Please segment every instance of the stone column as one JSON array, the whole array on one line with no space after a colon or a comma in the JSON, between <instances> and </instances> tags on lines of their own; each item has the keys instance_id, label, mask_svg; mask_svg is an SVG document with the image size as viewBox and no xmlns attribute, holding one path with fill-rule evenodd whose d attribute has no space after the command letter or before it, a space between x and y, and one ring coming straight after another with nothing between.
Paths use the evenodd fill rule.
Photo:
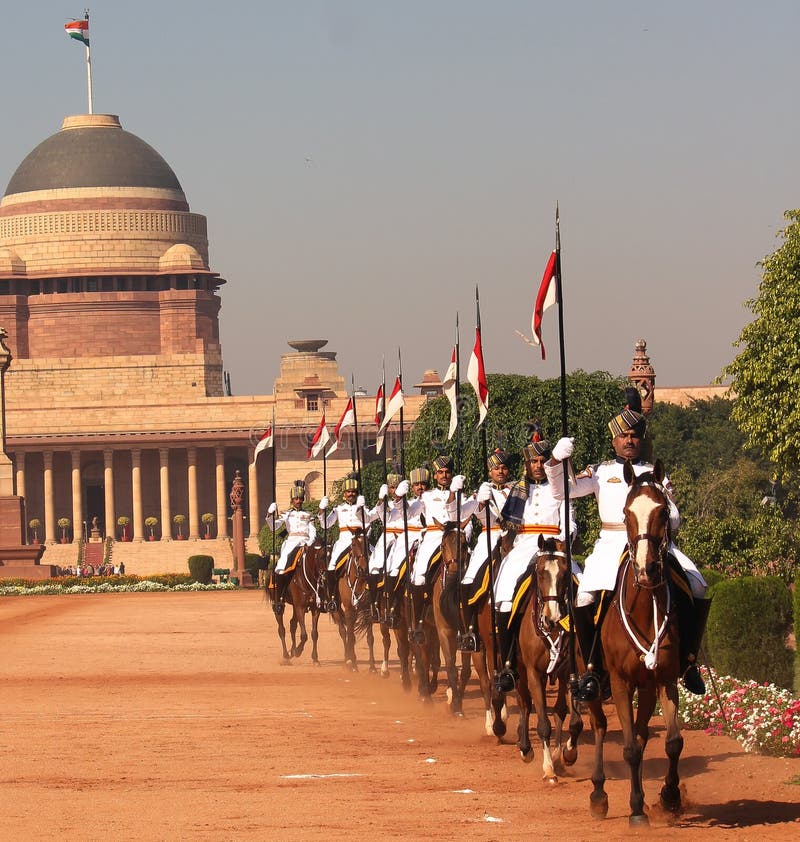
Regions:
<instances>
[{"instance_id":1,"label":"stone column","mask_svg":"<svg viewBox=\"0 0 800 842\"><path fill-rule=\"evenodd\" d=\"M225 446L215 446L216 502L217 538L228 538L227 502L226 496L224 462Z\"/></svg>"},{"instance_id":2,"label":"stone column","mask_svg":"<svg viewBox=\"0 0 800 842\"><path fill-rule=\"evenodd\" d=\"M187 468L188 490L189 520L189 540L199 540L200 536L200 526L197 487L197 451L195 447L189 447L187 450Z\"/></svg>"},{"instance_id":3,"label":"stone column","mask_svg":"<svg viewBox=\"0 0 800 842\"><path fill-rule=\"evenodd\" d=\"M143 540L144 528L141 477L141 450L137 448L131 449L132 473L132 504L133 510L132 514L133 540L140 543Z\"/></svg>"},{"instance_id":4,"label":"stone column","mask_svg":"<svg viewBox=\"0 0 800 842\"><path fill-rule=\"evenodd\" d=\"M261 526L259 508L259 498L256 466L254 463L254 447L248 447L248 488L249 492L248 503L248 512L249 526L247 530L248 538L257 538Z\"/></svg>"},{"instance_id":5,"label":"stone column","mask_svg":"<svg viewBox=\"0 0 800 842\"><path fill-rule=\"evenodd\" d=\"M16 494L24 499L26 495L25 475L26 451L15 451L16 475Z\"/></svg>"},{"instance_id":6,"label":"stone column","mask_svg":"<svg viewBox=\"0 0 800 842\"><path fill-rule=\"evenodd\" d=\"M170 498L169 475L169 448L159 448L160 470L160 496L161 510L160 514L162 528L161 541L167 541L171 540L171 513Z\"/></svg>"},{"instance_id":7,"label":"stone column","mask_svg":"<svg viewBox=\"0 0 800 842\"><path fill-rule=\"evenodd\" d=\"M72 510L73 542L77 536L82 539L86 538L86 530L84 530L80 463L81 465L81 452L74 449L71 453L72 502Z\"/></svg>"},{"instance_id":8,"label":"stone column","mask_svg":"<svg viewBox=\"0 0 800 842\"><path fill-rule=\"evenodd\" d=\"M104 466L104 527L105 537L116 538L116 525L113 466L113 450L103 450Z\"/></svg>"},{"instance_id":9,"label":"stone column","mask_svg":"<svg viewBox=\"0 0 800 842\"><path fill-rule=\"evenodd\" d=\"M232 539L234 555L234 566L232 572L232 578L237 578L242 586L252 586L252 579L250 574L245 568L245 543L243 519L242 504L244 493L244 484L238 469L235 474L230 495L230 500L232 512Z\"/></svg>"},{"instance_id":10,"label":"stone column","mask_svg":"<svg viewBox=\"0 0 800 842\"><path fill-rule=\"evenodd\" d=\"M46 451L43 453L44 467L44 475L43 479L44 493L45 540L45 543L52 544L56 542L56 525L54 503L53 462L53 451Z\"/></svg>"}]
</instances>

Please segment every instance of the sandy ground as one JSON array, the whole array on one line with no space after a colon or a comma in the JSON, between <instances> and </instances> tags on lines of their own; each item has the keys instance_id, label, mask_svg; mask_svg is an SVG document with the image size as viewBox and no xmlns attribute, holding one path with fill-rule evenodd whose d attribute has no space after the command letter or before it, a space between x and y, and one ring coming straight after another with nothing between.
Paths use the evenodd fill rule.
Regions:
<instances>
[{"instance_id":1,"label":"sandy ground","mask_svg":"<svg viewBox=\"0 0 800 842\"><path fill-rule=\"evenodd\" d=\"M465 720L455 720L447 714L441 690L428 708L402 692L396 670L386 681L363 670L354 675L342 669L339 636L324 617L321 626L321 667L312 666L308 653L291 666L281 665L274 617L259 592L97 595L0 599L0 634L3 662L0 774L0 840L397 840L529 840L544 832L552 839L685 838L759 840L800 838L800 761L745 755L735 741L687 731L681 772L685 785L685 809L671 827L654 812L650 830L629 831L627 770L621 759L619 730L610 731L606 767L611 811L603 822L589 817L591 735L586 735L577 764L554 786L541 782L540 749L531 765L522 764L515 746L482 736L483 718L475 691L468 693ZM663 733L658 722L648 749L645 770L647 803L655 802L664 770ZM513 709L509 732L517 730Z\"/></svg>"}]
</instances>

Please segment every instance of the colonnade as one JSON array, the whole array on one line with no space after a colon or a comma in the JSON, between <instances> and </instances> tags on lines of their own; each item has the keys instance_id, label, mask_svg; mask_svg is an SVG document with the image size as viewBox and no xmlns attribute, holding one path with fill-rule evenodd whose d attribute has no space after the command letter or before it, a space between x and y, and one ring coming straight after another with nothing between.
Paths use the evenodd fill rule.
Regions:
<instances>
[{"instance_id":1,"label":"colonnade","mask_svg":"<svg viewBox=\"0 0 800 842\"><path fill-rule=\"evenodd\" d=\"M158 450L158 494L162 541L171 541L174 510L170 492L170 450L183 450L186 455L186 480L188 513L186 538L200 539L202 530L198 490L200 484L214 484L216 534L217 538L228 538L230 534L228 497L230 489L226 488L225 461L227 446L218 444L213 448L214 456L213 474L209 476L198 470L198 447L172 448L165 447L151 448L138 447L116 448L64 448L70 455L70 485L73 535L78 538L86 519L81 458L84 452L102 453L104 523L106 536L116 537L117 511L115 483L124 482L124 478L115 475L114 454L123 451L130 454L130 496L131 502L130 535L133 541L143 541L149 534L144 522L146 511L154 511L154 501L143 499L142 476L142 453L147 450ZM42 450L43 468L41 476L30 474L28 456L31 451L13 450L17 495L27 497L25 488L41 484L44 521L43 539L47 543L55 543L59 537L56 510L54 455L57 450ZM247 446L247 481L248 517L251 537L256 536L262 520L259 510L258 476L253 461L253 446ZM239 444L236 449L240 455L244 448Z\"/></svg>"}]
</instances>

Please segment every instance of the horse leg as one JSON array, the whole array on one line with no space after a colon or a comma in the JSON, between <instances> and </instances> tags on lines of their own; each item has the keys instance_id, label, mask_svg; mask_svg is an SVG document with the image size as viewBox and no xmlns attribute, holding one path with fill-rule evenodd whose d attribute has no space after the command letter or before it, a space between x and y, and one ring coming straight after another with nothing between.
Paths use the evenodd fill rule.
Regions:
<instances>
[{"instance_id":1,"label":"horse leg","mask_svg":"<svg viewBox=\"0 0 800 842\"><path fill-rule=\"evenodd\" d=\"M282 659L284 664L288 664L290 661L290 655L286 645L286 630L282 613L275 614L277 624L278 634L281 642L282 652Z\"/></svg>"},{"instance_id":2,"label":"horse leg","mask_svg":"<svg viewBox=\"0 0 800 842\"><path fill-rule=\"evenodd\" d=\"M427 633L428 637L426 647L427 669L428 691L429 695L435 694L438 687L439 677L439 672L441 665L441 653L439 641L435 628L430 627Z\"/></svg>"},{"instance_id":3,"label":"horse leg","mask_svg":"<svg viewBox=\"0 0 800 842\"><path fill-rule=\"evenodd\" d=\"M537 675L534 670L529 668L529 673L528 679L535 679L531 684L531 693L537 716L537 733L541 742L543 755L543 779L554 785L558 782L553 763L550 743L552 728L547 709L545 684L547 676L543 673ZM533 672L533 676L529 675Z\"/></svg>"},{"instance_id":4,"label":"horse leg","mask_svg":"<svg viewBox=\"0 0 800 842\"><path fill-rule=\"evenodd\" d=\"M530 741L529 724L532 701L529 685L528 669L521 671L517 688L517 698L519 710L519 717L517 737L517 745L521 758L525 763L529 763L533 760L534 752Z\"/></svg>"},{"instance_id":5,"label":"horse leg","mask_svg":"<svg viewBox=\"0 0 800 842\"><path fill-rule=\"evenodd\" d=\"M485 723L485 732L487 736L493 736L493 719L491 701L492 696L491 685L487 671L485 647L482 647L480 652L472 653L471 657L478 677L482 697L484 705Z\"/></svg>"},{"instance_id":6,"label":"horse leg","mask_svg":"<svg viewBox=\"0 0 800 842\"><path fill-rule=\"evenodd\" d=\"M462 701L456 664L456 645L455 634L450 634L445 630L441 630L439 638L440 646L443 651L448 686L447 691L447 698L451 714L458 716L463 716Z\"/></svg>"},{"instance_id":7,"label":"horse leg","mask_svg":"<svg viewBox=\"0 0 800 842\"><path fill-rule=\"evenodd\" d=\"M427 704L431 702L431 695L429 683L429 665L428 650L426 644L415 644L413 646L413 651L416 665L418 697L422 702Z\"/></svg>"},{"instance_id":8,"label":"horse leg","mask_svg":"<svg viewBox=\"0 0 800 842\"><path fill-rule=\"evenodd\" d=\"M318 641L319 635L318 628L320 613L319 608L315 606L311 609L312 617L311 633L312 647L312 663L316 666L320 666L318 654Z\"/></svg>"},{"instance_id":9,"label":"horse leg","mask_svg":"<svg viewBox=\"0 0 800 842\"><path fill-rule=\"evenodd\" d=\"M623 737L623 757L629 767L630 777L630 796L629 800L631 811L629 818L629 825L648 825L649 821L644 811L644 795L642 785L642 765L644 746L646 742L647 728L645 723L644 741L640 731L642 706L649 707L648 718L652 711L652 701L647 698L648 694L643 692L644 688L640 687L638 696L637 717L635 723L632 706L633 688L612 674L612 693L619 718Z\"/></svg>"},{"instance_id":10,"label":"horse leg","mask_svg":"<svg viewBox=\"0 0 800 842\"><path fill-rule=\"evenodd\" d=\"M681 797L679 785L678 763L683 748L684 740L680 733L678 717L678 696L677 685L673 683L660 688L660 698L663 716L667 729L665 744L665 749L668 759L668 769L660 795L660 802L662 807L669 812L676 813L681 809Z\"/></svg>"},{"instance_id":11,"label":"horse leg","mask_svg":"<svg viewBox=\"0 0 800 842\"><path fill-rule=\"evenodd\" d=\"M593 790L590 796L590 812L596 818L605 818L608 812L608 797L604 789L605 779L603 753L604 743L607 727L607 720L600 699L588 704L594 736L594 765L591 778L593 785Z\"/></svg>"},{"instance_id":12,"label":"horse leg","mask_svg":"<svg viewBox=\"0 0 800 842\"><path fill-rule=\"evenodd\" d=\"M370 614L366 631L366 636L369 655L369 673L376 673L377 671L375 664L374 649L374 633L371 613ZM371 612L371 605L367 608Z\"/></svg>"},{"instance_id":13,"label":"horse leg","mask_svg":"<svg viewBox=\"0 0 800 842\"><path fill-rule=\"evenodd\" d=\"M299 642L295 645L293 642L292 657L300 657L305 647L308 637L305 620L305 613L301 606L298 610L298 615L296 619L296 624L299 628ZM293 615L293 621L295 621L295 617ZM298 600L298 605L300 605L300 601Z\"/></svg>"},{"instance_id":14,"label":"horse leg","mask_svg":"<svg viewBox=\"0 0 800 842\"><path fill-rule=\"evenodd\" d=\"M389 678L389 659L391 638L390 633L385 623L380 623L380 630L383 647L383 656L380 673L383 678Z\"/></svg>"},{"instance_id":15,"label":"horse leg","mask_svg":"<svg viewBox=\"0 0 800 842\"><path fill-rule=\"evenodd\" d=\"M357 657L355 649L355 610L351 605L345 611L345 656L347 666L354 672L358 672Z\"/></svg>"}]
</instances>

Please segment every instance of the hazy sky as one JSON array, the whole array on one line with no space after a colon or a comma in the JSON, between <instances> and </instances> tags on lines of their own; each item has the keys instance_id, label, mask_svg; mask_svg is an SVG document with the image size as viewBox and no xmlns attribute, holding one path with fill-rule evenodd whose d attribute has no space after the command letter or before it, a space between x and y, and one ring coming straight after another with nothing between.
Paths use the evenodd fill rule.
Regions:
<instances>
[{"instance_id":1,"label":"hazy sky","mask_svg":"<svg viewBox=\"0 0 800 842\"><path fill-rule=\"evenodd\" d=\"M797 96L800 3L794 0L516 2L457 0L250 2L100 2L90 5L95 112L120 114L123 127L154 146L175 170L193 210L208 217L211 267L229 281L222 289L221 343L235 394L270 393L289 339L327 338L345 377L373 392L384 354L391 381L400 347L407 392L429 366L443 374L450 359L456 312L460 315L463 372L474 336L474 287L480 285L486 370L556 376L558 369L556 310L545 315L546 363L514 331L529 333L532 305L554 238L554 209L560 203L568 369L627 371L637 337L644 337L661 386L707 385L734 356L732 344L751 315L743 303L758 292L758 261L775 248L784 210L800 206L797 158L800 118ZM39 0L10 10L0 63L5 82L0 137L0 190L30 149L59 129L63 116L87 111L84 50L62 32L65 20L83 13L83 5Z\"/></svg>"}]
</instances>

